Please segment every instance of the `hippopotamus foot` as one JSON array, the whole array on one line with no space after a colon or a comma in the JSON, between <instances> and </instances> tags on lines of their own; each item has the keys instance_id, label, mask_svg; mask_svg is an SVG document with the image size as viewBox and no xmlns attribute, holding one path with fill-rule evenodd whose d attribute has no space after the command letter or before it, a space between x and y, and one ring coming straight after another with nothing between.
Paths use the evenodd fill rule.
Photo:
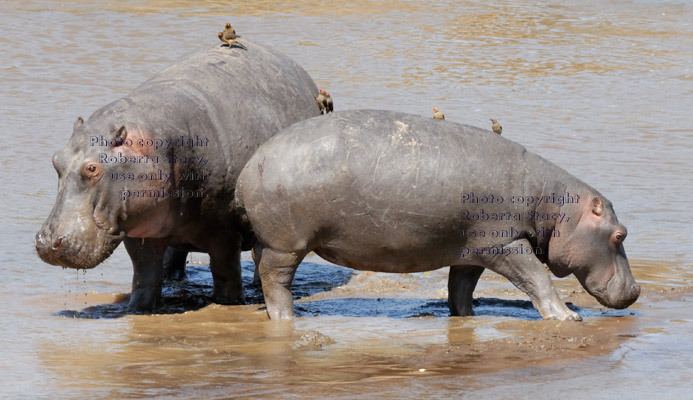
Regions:
<instances>
[{"instance_id":1,"label":"hippopotamus foot","mask_svg":"<svg viewBox=\"0 0 693 400\"><path fill-rule=\"evenodd\" d=\"M161 297L161 293L160 286L158 289L149 287L147 288L141 287L133 290L130 296L130 300L127 307L128 311L135 312L148 312L153 311L160 305Z\"/></svg>"},{"instance_id":2,"label":"hippopotamus foot","mask_svg":"<svg viewBox=\"0 0 693 400\"><path fill-rule=\"evenodd\" d=\"M580 315L573 311L567 308L563 302L562 303L559 298L557 302L553 303L549 303L543 306L544 310L548 309L548 311L540 312L540 313L544 319L560 320L581 321L582 319ZM548 317L544 316L548 314ZM556 295L557 299L559 297Z\"/></svg>"},{"instance_id":3,"label":"hippopotamus foot","mask_svg":"<svg viewBox=\"0 0 693 400\"><path fill-rule=\"evenodd\" d=\"M479 279L485 268L478 266L450 266L448 285L448 303L451 316L467 316L474 315L472 307L473 293Z\"/></svg>"},{"instance_id":4,"label":"hippopotamus foot","mask_svg":"<svg viewBox=\"0 0 693 400\"><path fill-rule=\"evenodd\" d=\"M286 320L293 319L294 314L293 307L293 298L290 289L296 270L305 255L306 254L289 253L277 251L266 247L258 243L253 250L253 254L257 261L256 265L259 271L261 279L263 292L269 318L273 320Z\"/></svg>"},{"instance_id":5,"label":"hippopotamus foot","mask_svg":"<svg viewBox=\"0 0 693 400\"><path fill-rule=\"evenodd\" d=\"M240 305L245 304L245 299L243 290L240 279L237 281L223 280L215 278L212 297L214 303L226 305ZM239 275L240 277L240 270Z\"/></svg>"},{"instance_id":6,"label":"hippopotamus foot","mask_svg":"<svg viewBox=\"0 0 693 400\"><path fill-rule=\"evenodd\" d=\"M227 283L214 281L214 286L212 300L214 303L226 305L240 305L245 304L245 299L243 291L235 288L229 288Z\"/></svg>"},{"instance_id":7,"label":"hippopotamus foot","mask_svg":"<svg viewBox=\"0 0 693 400\"><path fill-rule=\"evenodd\" d=\"M133 276L132 291L128 307L132 311L152 311L158 306L161 298L161 290L163 279L163 260L167 245L166 241L161 239L143 239L126 237L124 241L126 249L133 263Z\"/></svg>"},{"instance_id":8,"label":"hippopotamus foot","mask_svg":"<svg viewBox=\"0 0 693 400\"><path fill-rule=\"evenodd\" d=\"M533 247L525 238L514 242L507 246L508 251L499 264L495 259L489 268L507 278L518 288L529 296L535 309L539 312L543 319L568 320L582 320L579 314L569 309L559 297L545 267L532 252L524 251Z\"/></svg>"},{"instance_id":9,"label":"hippopotamus foot","mask_svg":"<svg viewBox=\"0 0 693 400\"><path fill-rule=\"evenodd\" d=\"M188 252L184 250L179 250L172 248L167 248L165 252L163 263L164 273L164 279L168 281L174 281L178 282L186 279L186 274L185 270Z\"/></svg>"},{"instance_id":10,"label":"hippopotamus foot","mask_svg":"<svg viewBox=\"0 0 693 400\"><path fill-rule=\"evenodd\" d=\"M210 269L212 273L214 285L212 299L215 303L228 305L245 304L244 294L242 285L241 266L240 262L241 244L240 236L228 237L222 236L219 240L212 244L209 249L210 263Z\"/></svg>"}]
</instances>

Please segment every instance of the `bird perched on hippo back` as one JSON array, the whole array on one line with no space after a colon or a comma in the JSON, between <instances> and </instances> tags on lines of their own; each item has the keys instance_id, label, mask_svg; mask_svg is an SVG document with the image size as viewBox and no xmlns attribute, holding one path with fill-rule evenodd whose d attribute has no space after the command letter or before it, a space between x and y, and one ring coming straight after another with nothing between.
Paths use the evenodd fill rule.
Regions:
<instances>
[{"instance_id":1,"label":"bird perched on hippo back","mask_svg":"<svg viewBox=\"0 0 693 400\"><path fill-rule=\"evenodd\" d=\"M323 90L322 92L324 93L325 97L326 107L327 113L332 112L333 112L333 101L329 93Z\"/></svg>"},{"instance_id":2,"label":"bird perched on hippo back","mask_svg":"<svg viewBox=\"0 0 693 400\"><path fill-rule=\"evenodd\" d=\"M219 32L218 35L219 39L230 47L235 44L240 47L245 49L245 46L244 46L236 40L242 36L236 34L235 29L229 24L231 23L226 23L225 27L223 32Z\"/></svg>"},{"instance_id":3,"label":"bird perched on hippo back","mask_svg":"<svg viewBox=\"0 0 693 400\"><path fill-rule=\"evenodd\" d=\"M498 121L494 119L490 119L490 120L492 123L492 131L500 135L501 133L502 135L502 127Z\"/></svg>"},{"instance_id":4,"label":"bird perched on hippo back","mask_svg":"<svg viewBox=\"0 0 693 400\"><path fill-rule=\"evenodd\" d=\"M333 102L331 97L328 92L321 89L317 89L319 90L319 94L316 98L316 102L317 102L319 107L322 114L326 114L333 111Z\"/></svg>"},{"instance_id":5,"label":"bird perched on hippo back","mask_svg":"<svg viewBox=\"0 0 693 400\"><path fill-rule=\"evenodd\" d=\"M322 91L323 90L319 89L319 93L317 97L316 96L316 101L320 110L321 114L325 114L326 113L326 109L325 96Z\"/></svg>"},{"instance_id":6,"label":"bird perched on hippo back","mask_svg":"<svg viewBox=\"0 0 693 400\"><path fill-rule=\"evenodd\" d=\"M433 118L435 119L439 119L444 120L445 118L444 114L436 107L435 106L431 108L434 112Z\"/></svg>"}]
</instances>

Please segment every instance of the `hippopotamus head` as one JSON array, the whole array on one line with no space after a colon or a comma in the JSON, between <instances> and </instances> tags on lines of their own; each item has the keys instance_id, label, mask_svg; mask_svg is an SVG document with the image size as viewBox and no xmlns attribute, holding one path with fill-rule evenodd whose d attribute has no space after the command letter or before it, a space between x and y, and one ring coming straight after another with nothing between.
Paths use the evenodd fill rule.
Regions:
<instances>
[{"instance_id":1,"label":"hippopotamus head","mask_svg":"<svg viewBox=\"0 0 693 400\"><path fill-rule=\"evenodd\" d=\"M597 193L579 197L588 200L573 204L565 204L561 209L569 218L556 225L556 234L549 240L548 266L555 275L561 277L573 273L587 291L605 306L619 309L629 307L638 297L641 290L632 275L623 245L628 230L618 220L610 202Z\"/></svg>"},{"instance_id":2,"label":"hippopotamus head","mask_svg":"<svg viewBox=\"0 0 693 400\"><path fill-rule=\"evenodd\" d=\"M168 203L159 198L126 198L124 192L132 190L161 190L162 183L154 184L147 180L138 180L139 174L155 172L156 164L144 162L148 156L147 149L137 144L143 133L135 123L111 123L116 119L103 109L96 112L86 123L79 117L75 123L73 134L67 146L53 155L53 164L59 176L57 197L52 211L35 238L35 246L40 257L47 263L73 268L87 269L95 267L109 256L124 238L125 234L135 237L155 237L165 223Z\"/></svg>"}]
</instances>

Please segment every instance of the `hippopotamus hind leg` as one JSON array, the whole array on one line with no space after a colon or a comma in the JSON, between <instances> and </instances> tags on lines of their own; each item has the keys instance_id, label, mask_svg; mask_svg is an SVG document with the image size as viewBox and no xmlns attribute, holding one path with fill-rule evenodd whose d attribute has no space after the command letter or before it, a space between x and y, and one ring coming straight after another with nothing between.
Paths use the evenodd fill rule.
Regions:
<instances>
[{"instance_id":1,"label":"hippopotamus hind leg","mask_svg":"<svg viewBox=\"0 0 693 400\"><path fill-rule=\"evenodd\" d=\"M165 281L182 281L186 279L186 274L185 270L188 252L184 250L178 250L170 247L166 249L163 262L164 274Z\"/></svg>"},{"instance_id":2,"label":"hippopotamus hind leg","mask_svg":"<svg viewBox=\"0 0 693 400\"><path fill-rule=\"evenodd\" d=\"M448 303L451 316L468 316L473 315L472 303L473 299L473 292L481 275L485 268L478 266L450 266L448 285Z\"/></svg>"},{"instance_id":3,"label":"hippopotamus hind leg","mask_svg":"<svg viewBox=\"0 0 693 400\"><path fill-rule=\"evenodd\" d=\"M298 254L293 252L289 253L277 251L266 247L258 243L253 250L261 280L264 297L269 317L274 320L284 319L285 320L293 318L293 298L290 289L296 270L298 266L304 257L306 253Z\"/></svg>"}]
</instances>

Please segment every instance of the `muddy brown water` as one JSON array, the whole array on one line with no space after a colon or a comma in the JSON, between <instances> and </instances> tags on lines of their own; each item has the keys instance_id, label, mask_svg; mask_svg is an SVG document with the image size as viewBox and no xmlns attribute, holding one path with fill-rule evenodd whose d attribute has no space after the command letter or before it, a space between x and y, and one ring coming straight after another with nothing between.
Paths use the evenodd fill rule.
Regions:
<instances>
[{"instance_id":1,"label":"muddy brown water","mask_svg":"<svg viewBox=\"0 0 693 400\"><path fill-rule=\"evenodd\" d=\"M0 398L229 398L236 397L375 398L687 398L692 387L693 317L691 282L693 103L693 6L689 1L620 0L608 2L442 1L431 4L403 1L362 1L345 4L306 2L209 2L192 5L183 1L64 2L42 1L0 1L0 171L0 273ZM450 120L490 128L489 117L500 120L505 135L562 166L609 197L630 233L625 245L637 280L643 284L642 298L628 310L604 310L571 278L556 280L561 295L584 317L584 323L541 321L524 296L502 278L486 273L477 290L476 317L448 318L445 303L446 270L409 275L357 274L311 258L299 270L295 289L298 318L292 323L267 322L258 289L248 286L249 306L228 307L209 304L210 278L204 255L191 255L188 283L166 286L166 306L159 315L129 315L123 311L133 271L122 247L102 265L86 273L42 264L33 250L33 237L52 207L58 180L50 162L52 153L67 144L74 120L123 95L182 56L217 43L216 33L229 20L240 34L286 52L308 70L320 86L332 93L336 109L379 108L428 115L436 104ZM244 262L247 285L253 264Z\"/></svg>"}]
</instances>

